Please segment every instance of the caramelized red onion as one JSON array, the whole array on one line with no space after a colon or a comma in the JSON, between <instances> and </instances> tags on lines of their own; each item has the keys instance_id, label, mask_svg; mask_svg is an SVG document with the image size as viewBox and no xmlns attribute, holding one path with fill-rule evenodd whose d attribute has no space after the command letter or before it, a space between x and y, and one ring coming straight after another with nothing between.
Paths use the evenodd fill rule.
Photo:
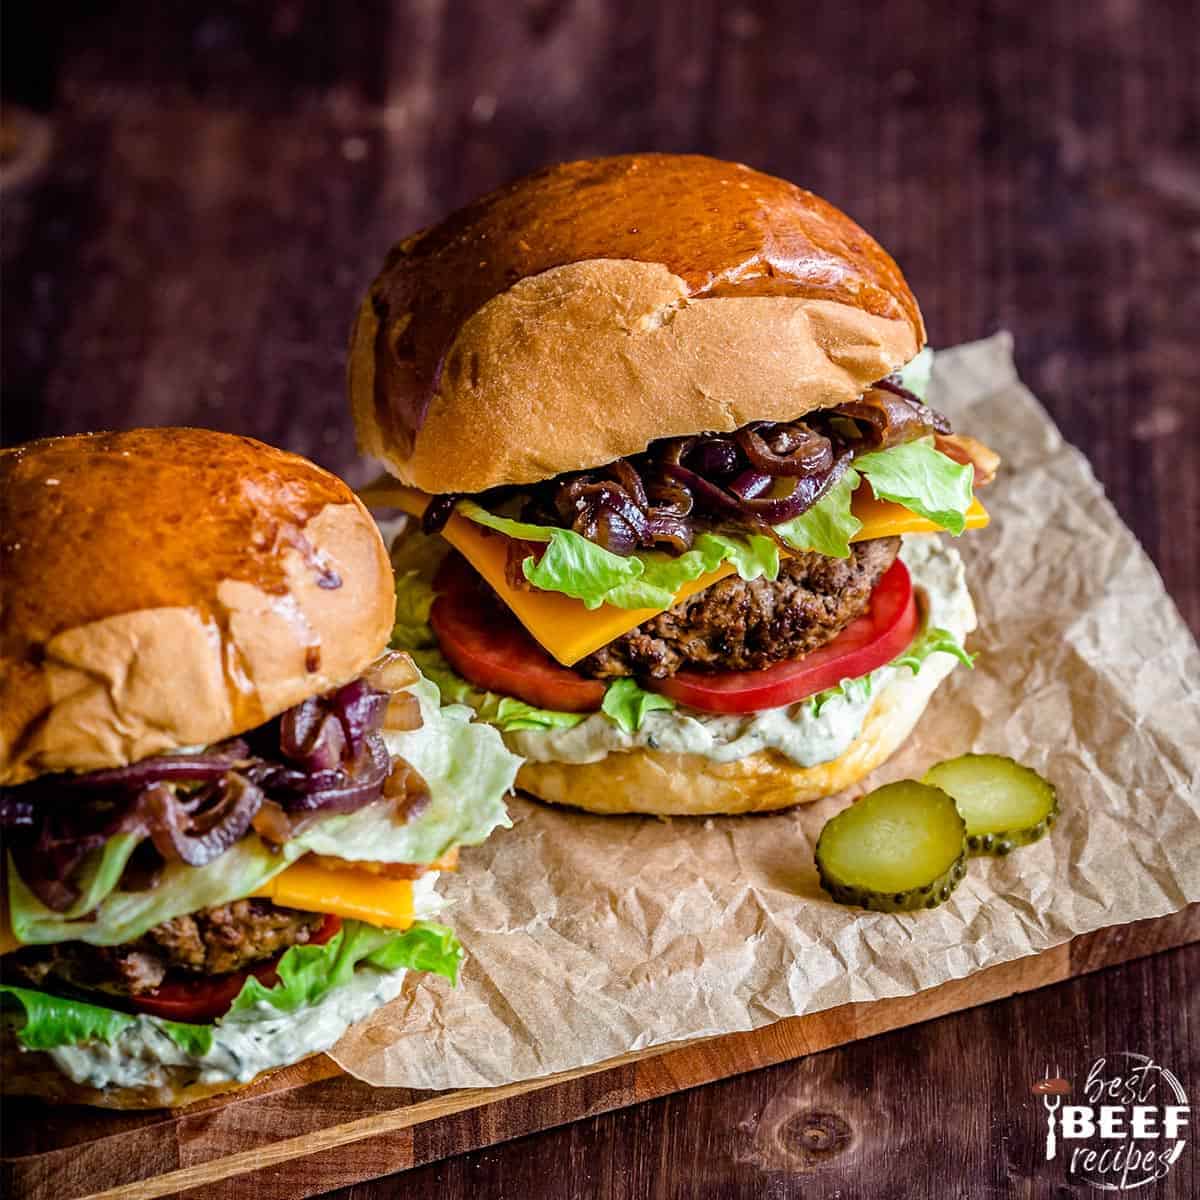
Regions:
<instances>
[{"instance_id":1,"label":"caramelized red onion","mask_svg":"<svg viewBox=\"0 0 1200 1200\"><path fill-rule=\"evenodd\" d=\"M939 434L948 434L952 432L951 424L943 414L924 403L917 395L906 388L894 377L888 377L876 383L875 388L885 390L902 399L917 412L929 429Z\"/></svg>"},{"instance_id":2,"label":"caramelized red onion","mask_svg":"<svg viewBox=\"0 0 1200 1200\"><path fill-rule=\"evenodd\" d=\"M853 421L868 450L886 449L935 432L947 433L951 430L948 421L939 413L925 405L914 395L895 381L883 380L857 400L829 410L833 416Z\"/></svg>"},{"instance_id":3,"label":"caramelized red onion","mask_svg":"<svg viewBox=\"0 0 1200 1200\"><path fill-rule=\"evenodd\" d=\"M268 845L279 847L319 815L351 812L385 797L394 766L379 732L387 717L391 695L359 679L325 696L308 699L255 731L196 754L156 756L131 766L73 776L48 776L21 787L0 791L0 825L21 879L48 908L66 912L82 895L77 873L87 856L118 834L133 833L144 838L120 883L123 888L154 885L164 863L178 861L197 868L212 862L253 829ZM412 798L425 781L406 763L404 812L413 812ZM410 710L404 723L411 729L419 726L421 714Z\"/></svg>"},{"instance_id":4,"label":"caramelized red onion","mask_svg":"<svg viewBox=\"0 0 1200 1200\"><path fill-rule=\"evenodd\" d=\"M128 766L95 771L69 778L72 788L85 791L127 790L136 792L157 783L204 783L219 780L248 756L250 748L240 739L233 739L199 754L156 756Z\"/></svg>"},{"instance_id":5,"label":"caramelized red onion","mask_svg":"<svg viewBox=\"0 0 1200 1200\"><path fill-rule=\"evenodd\" d=\"M765 525L774 526L801 515L817 503L847 470L853 457L851 451L843 451L828 469L819 474L785 477L787 490L780 491L777 484L778 476L774 477L757 472L747 472L734 481L732 489L741 502L743 509L756 516Z\"/></svg>"},{"instance_id":6,"label":"caramelized red onion","mask_svg":"<svg viewBox=\"0 0 1200 1200\"><path fill-rule=\"evenodd\" d=\"M690 548L698 531L706 528L733 527L770 534L772 527L803 514L843 476L854 456L950 429L945 419L891 377L875 385L856 401L810 414L802 421L751 423L731 433L710 433L662 439L643 452L596 469L569 473L534 486L527 494L521 517L535 523L569 528L615 553L626 555L638 550L661 549L680 554ZM526 586L520 563L544 547L513 547L509 575L515 585ZM510 499L516 491L506 486L479 497L486 507ZM439 520L446 500L452 506L455 497L437 497Z\"/></svg>"},{"instance_id":7,"label":"caramelized red onion","mask_svg":"<svg viewBox=\"0 0 1200 1200\"><path fill-rule=\"evenodd\" d=\"M831 469L834 459L833 447L829 438L819 435L802 423L776 424L756 422L737 431L737 441L751 466L772 476L807 477L823 475Z\"/></svg>"},{"instance_id":8,"label":"caramelized red onion","mask_svg":"<svg viewBox=\"0 0 1200 1200\"><path fill-rule=\"evenodd\" d=\"M232 770L220 781L206 786L196 795L186 798L181 797L166 784L155 784L141 793L138 803L145 821L145 830L164 861L179 860L193 867L203 866L213 861L245 834L264 799L263 791Z\"/></svg>"}]
</instances>

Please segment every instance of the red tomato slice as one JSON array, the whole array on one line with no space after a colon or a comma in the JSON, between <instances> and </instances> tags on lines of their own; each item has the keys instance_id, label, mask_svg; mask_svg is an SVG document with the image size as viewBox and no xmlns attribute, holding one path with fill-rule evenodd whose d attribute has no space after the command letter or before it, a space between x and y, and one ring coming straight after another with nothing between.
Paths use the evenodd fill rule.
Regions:
<instances>
[{"instance_id":1,"label":"red tomato slice","mask_svg":"<svg viewBox=\"0 0 1200 1200\"><path fill-rule=\"evenodd\" d=\"M790 704L837 685L841 680L860 677L896 658L912 641L918 628L918 615L909 574L903 563L897 558L874 590L867 613L848 624L834 640L804 656L763 669L734 672L681 671L667 679L649 682L647 686L691 708L710 713L747 713Z\"/></svg>"},{"instance_id":2,"label":"red tomato slice","mask_svg":"<svg viewBox=\"0 0 1200 1200\"><path fill-rule=\"evenodd\" d=\"M225 1014L251 974L269 987L278 981L277 966L281 954L269 961L245 970L194 979L176 978L143 995L130 997L131 1004L141 1012L176 1021L191 1023L207 1023ZM341 927L341 918L330 914L306 944L318 946L329 941Z\"/></svg>"},{"instance_id":3,"label":"red tomato slice","mask_svg":"<svg viewBox=\"0 0 1200 1200\"><path fill-rule=\"evenodd\" d=\"M477 687L520 699L541 708L570 712L587 712L599 710L606 690L603 682L587 678L555 661L537 642L458 554L446 559L433 582L438 594L430 613L430 623L443 654L455 671Z\"/></svg>"}]
</instances>

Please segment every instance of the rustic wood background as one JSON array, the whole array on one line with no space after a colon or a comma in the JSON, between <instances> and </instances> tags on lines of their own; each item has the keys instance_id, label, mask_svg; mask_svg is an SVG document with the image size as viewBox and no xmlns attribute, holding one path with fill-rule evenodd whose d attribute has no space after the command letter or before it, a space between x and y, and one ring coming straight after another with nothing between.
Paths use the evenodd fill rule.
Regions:
<instances>
[{"instance_id":1,"label":"rustic wood background","mask_svg":"<svg viewBox=\"0 0 1200 1200\"><path fill-rule=\"evenodd\" d=\"M4 97L50 117L56 146L39 184L4 196L3 440L93 428L188 422L250 433L304 453L360 483L369 471L355 456L342 390L342 347L358 295L391 242L479 192L549 160L640 148L695 150L739 159L802 182L848 210L894 252L921 300L935 345L1013 329L1022 373L1078 445L1155 561L1193 630L1200 627L1200 8L1190 0L1018 0L816 4L557 0L169 4L39 3L3 6ZM1200 950L1191 947L1030 995L348 1190L358 1200L405 1195L603 1197L1059 1196L1063 1179L1039 1163L1041 1128L1026 1086L1031 1072L1125 1048L1151 1054L1200 1090ZM1200 1195L1200 1156L1193 1146L1156 1195Z\"/></svg>"}]
</instances>

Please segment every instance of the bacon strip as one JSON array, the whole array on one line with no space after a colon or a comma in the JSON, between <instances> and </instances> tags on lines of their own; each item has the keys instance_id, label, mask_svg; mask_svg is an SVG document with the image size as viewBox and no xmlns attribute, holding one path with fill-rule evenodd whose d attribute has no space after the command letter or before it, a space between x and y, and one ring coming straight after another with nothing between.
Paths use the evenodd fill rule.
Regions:
<instances>
[{"instance_id":1,"label":"bacon strip","mask_svg":"<svg viewBox=\"0 0 1200 1200\"><path fill-rule=\"evenodd\" d=\"M940 434L935 434L935 445L936 449L960 464L970 464L974 466L974 486L982 486L992 481L1001 462L1000 456L981 442L965 434Z\"/></svg>"}]
</instances>

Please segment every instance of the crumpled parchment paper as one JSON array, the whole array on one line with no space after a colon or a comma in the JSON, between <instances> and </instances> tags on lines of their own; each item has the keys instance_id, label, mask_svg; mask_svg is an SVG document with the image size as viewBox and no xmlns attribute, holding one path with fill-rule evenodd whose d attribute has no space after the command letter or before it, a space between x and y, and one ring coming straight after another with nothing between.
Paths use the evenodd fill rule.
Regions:
<instances>
[{"instance_id":1,"label":"crumpled parchment paper","mask_svg":"<svg viewBox=\"0 0 1200 1200\"><path fill-rule=\"evenodd\" d=\"M1048 948L1095 928L1168 913L1200 898L1200 652L1145 553L1104 496L1083 455L1065 443L1041 405L1016 377L1008 334L938 354L931 401L962 431L980 438L1004 456L1003 472L982 494L993 524L959 539L981 622L968 645L979 654L975 671L957 668L936 695L908 746L853 792L782 814L706 820L600 817L513 800L513 828L464 853L459 875L442 877L453 923L469 955L459 989L413 975L400 998L348 1034L331 1052L341 1067L372 1084L436 1089L502 1084L579 1067L667 1042L739 1031L849 1002L904 995ZM1013 755L1056 783L1064 812L1050 837L1005 859L975 859L951 901L930 912L886 916L835 905L818 887L812 851L823 823L859 792L891 779L918 776L934 761L972 750Z\"/></svg>"}]
</instances>

